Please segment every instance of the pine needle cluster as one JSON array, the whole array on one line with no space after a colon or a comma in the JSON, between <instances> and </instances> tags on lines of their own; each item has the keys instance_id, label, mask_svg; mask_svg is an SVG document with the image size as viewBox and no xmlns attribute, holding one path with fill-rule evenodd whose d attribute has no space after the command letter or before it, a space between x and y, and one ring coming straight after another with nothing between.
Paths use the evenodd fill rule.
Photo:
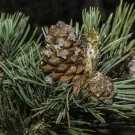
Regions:
<instances>
[{"instance_id":1,"label":"pine needle cluster","mask_svg":"<svg viewBox=\"0 0 135 135\"><path fill-rule=\"evenodd\" d=\"M47 27L42 28L43 31L37 40L34 39L37 28L29 38L30 31L30 26L28 23L28 17L21 13L16 13L13 15L8 15L2 14L0 20L0 70L3 74L0 84L0 129L5 133L9 135L81 135L94 134L97 127L108 127L115 128L121 126L134 126L135 122L135 78L130 79L126 76L122 75L126 67L122 67L128 63L135 50L135 39L131 40L132 34L130 30L135 20L135 13L134 4L131 5L127 3L123 4L122 0L115 13L110 15L105 23L101 24L101 15L98 8L90 7L90 11L83 10L82 15L83 24L80 27L78 22L74 27L78 39L80 39L86 28L90 36L92 28L96 29L99 34L100 43L99 52L94 62L94 70L102 73L112 78L114 83L115 93L113 100L102 103L94 102L90 102L82 98L82 93L80 92L78 96L74 96L72 84L63 83L56 85L55 81L41 70L42 61L43 57L42 52L42 44L47 44L41 41L42 37L46 38L48 31ZM72 27L72 20L70 24Z\"/></svg>"}]
</instances>

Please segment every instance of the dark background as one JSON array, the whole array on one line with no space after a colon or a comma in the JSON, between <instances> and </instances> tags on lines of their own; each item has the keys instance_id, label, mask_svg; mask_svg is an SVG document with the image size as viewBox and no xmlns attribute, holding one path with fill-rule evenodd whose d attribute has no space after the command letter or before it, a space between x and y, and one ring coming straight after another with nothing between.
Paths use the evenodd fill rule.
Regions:
<instances>
[{"instance_id":1,"label":"dark background","mask_svg":"<svg viewBox=\"0 0 135 135\"><path fill-rule=\"evenodd\" d=\"M88 8L91 6L98 6L102 14L102 20L104 21L108 16L111 12L115 11L115 10L117 6L120 2L120 0L0 0L0 13L4 12L9 13L14 13L18 11L24 12L27 16L30 16L30 22L33 27L38 26L42 26L46 25L49 26L56 23L58 20L64 21L68 24L71 18L76 21L81 22L81 13L82 9L87 8ZM131 3L135 1L133 0L126 0L126 1Z\"/></svg>"},{"instance_id":2,"label":"dark background","mask_svg":"<svg viewBox=\"0 0 135 135\"><path fill-rule=\"evenodd\" d=\"M46 26L44 25L50 26L54 24L60 20L65 22L68 23L69 23L71 18L75 21L77 21L81 23L82 16L81 11L82 13L82 9L87 8L87 10L90 6L94 6L99 7L100 10L102 14L102 21L105 21L111 12L114 12L117 6L119 5L120 1L121 0L0 0L0 14L3 12L12 14L18 11L20 11L24 13L28 16L30 17L30 23L33 30L35 27L39 27ZM135 131L132 133L131 134L132 130L129 131L129 129L125 129L126 131L119 129L117 130L119 131L114 131L116 132L111 134L115 135L132 135L134 134L135 135ZM130 3L133 3L135 0L124 0L124 2L126 1ZM131 31L135 33L135 26L135 25L134 25L131 30ZM133 37L135 37L135 34L134 35Z\"/></svg>"}]
</instances>

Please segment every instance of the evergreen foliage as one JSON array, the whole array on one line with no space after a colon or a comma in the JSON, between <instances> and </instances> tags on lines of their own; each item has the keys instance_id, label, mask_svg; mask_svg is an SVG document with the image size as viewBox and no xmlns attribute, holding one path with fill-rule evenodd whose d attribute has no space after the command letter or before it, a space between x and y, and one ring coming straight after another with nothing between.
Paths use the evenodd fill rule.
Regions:
<instances>
[{"instance_id":1,"label":"evergreen foliage","mask_svg":"<svg viewBox=\"0 0 135 135\"><path fill-rule=\"evenodd\" d=\"M124 77L124 79L120 76L113 79L116 94L112 102L97 103L84 100L81 93L76 97L74 95L72 89L72 84L67 84L65 83L57 85L55 83L51 78L43 73L41 69L42 57L41 36L46 37L48 30L47 26L43 28L43 34L36 40L34 40L35 30L32 36L28 37L30 30L30 26L27 21L29 19L21 13L16 13L13 15L6 15L2 14L0 21L0 46L1 58L0 67L4 73L4 76L0 88L0 124L1 130L9 135L80 135L85 135L96 132L96 127L111 126L115 127L122 126L133 126L135 123L135 78L131 79ZM99 55L97 56L94 67L96 71L99 71L105 74L110 75L115 68L121 68L121 63L128 59L135 50L135 40L130 40L132 34L130 30L135 20L135 11L134 6L126 3L124 5L122 0L114 15L111 14L103 25L100 20L101 16L98 8L91 7L89 11L83 10L82 14L83 24L80 30L78 22L76 25L76 35L80 38L86 28L91 36L91 29L95 28L99 32L100 46Z\"/></svg>"}]
</instances>

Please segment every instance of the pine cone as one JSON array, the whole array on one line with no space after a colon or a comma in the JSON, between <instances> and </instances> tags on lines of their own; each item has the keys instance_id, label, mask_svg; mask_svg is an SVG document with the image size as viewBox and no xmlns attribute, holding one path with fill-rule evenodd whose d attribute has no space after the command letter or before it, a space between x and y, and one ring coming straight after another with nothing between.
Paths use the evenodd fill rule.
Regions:
<instances>
[{"instance_id":1,"label":"pine cone","mask_svg":"<svg viewBox=\"0 0 135 135\"><path fill-rule=\"evenodd\" d=\"M99 41L98 35L94 28L92 31L92 35L89 35L87 29L84 30L84 34L81 38L81 40L77 40L76 37L74 28L62 22L59 22L55 25L51 26L49 33L46 38L47 45L44 50L43 53L44 56L43 61L42 70L46 73L48 73L54 79L58 81L56 82L69 82L73 83L73 89L74 95L78 95L79 90L83 87L83 90L84 98L88 98L90 100L103 101L108 99L112 99L114 92L113 84L109 78L108 77L97 72L93 72L93 62L96 57L98 53ZM87 46L84 49L82 46L82 44Z\"/></svg>"},{"instance_id":2,"label":"pine cone","mask_svg":"<svg viewBox=\"0 0 135 135\"><path fill-rule=\"evenodd\" d=\"M127 75L129 79L130 78L134 78L135 76L135 50L132 54L119 64L110 72L106 75L112 78L116 78L120 77L120 76L125 74L126 73L127 74L129 70L129 74Z\"/></svg>"},{"instance_id":3,"label":"pine cone","mask_svg":"<svg viewBox=\"0 0 135 135\"><path fill-rule=\"evenodd\" d=\"M134 55L131 61L130 61L128 65L129 71L129 78L135 78L135 57Z\"/></svg>"},{"instance_id":4,"label":"pine cone","mask_svg":"<svg viewBox=\"0 0 135 135\"><path fill-rule=\"evenodd\" d=\"M111 100L113 98L114 94L114 85L111 79L105 75L99 72L94 72L90 73L86 73L79 78L81 79L76 80L74 84L74 90L73 88L75 95L78 95L80 89L81 91L82 89L83 97L89 100L90 101L98 101L103 102L101 101Z\"/></svg>"},{"instance_id":5,"label":"pine cone","mask_svg":"<svg viewBox=\"0 0 135 135\"><path fill-rule=\"evenodd\" d=\"M79 75L82 74L83 70L83 65L84 55L83 51L80 47L81 43L81 41L76 39L75 31L72 27L68 25L63 22L59 22L55 25L51 26L49 33L46 38L47 46L46 46L44 51L43 52L44 57L43 60L43 64L42 69L45 73L49 73L54 79L59 81L60 82L71 82L71 80L78 78Z\"/></svg>"}]
</instances>

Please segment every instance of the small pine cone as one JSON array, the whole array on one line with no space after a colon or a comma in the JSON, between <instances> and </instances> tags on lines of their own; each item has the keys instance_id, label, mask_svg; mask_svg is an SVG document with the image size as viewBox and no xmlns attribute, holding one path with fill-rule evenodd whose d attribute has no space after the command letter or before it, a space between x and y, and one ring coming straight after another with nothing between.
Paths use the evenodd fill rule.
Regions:
<instances>
[{"instance_id":1,"label":"small pine cone","mask_svg":"<svg viewBox=\"0 0 135 135\"><path fill-rule=\"evenodd\" d=\"M85 73L84 75L74 82L74 87L73 91L75 95L78 95L80 89L82 90L83 96L84 98L89 100L90 101L96 101L94 102L98 101L100 102L107 101L112 99L114 95L114 85L111 79L105 75L101 74L103 73L98 72L94 72L92 73Z\"/></svg>"},{"instance_id":2,"label":"small pine cone","mask_svg":"<svg viewBox=\"0 0 135 135\"><path fill-rule=\"evenodd\" d=\"M135 78L135 56L134 56L131 61L130 61L128 65L129 71L129 78Z\"/></svg>"},{"instance_id":3,"label":"small pine cone","mask_svg":"<svg viewBox=\"0 0 135 135\"><path fill-rule=\"evenodd\" d=\"M48 34L46 38L47 45L44 50L43 53L43 62L42 69L44 72L49 74L54 79L60 82L71 82L74 78L74 80L79 76L77 75L82 74L83 70L83 64L84 56L83 49L80 48L81 42L81 41L76 39L75 31L72 27L68 25L63 22L59 22L55 25L51 26L51 27Z\"/></svg>"}]
</instances>

